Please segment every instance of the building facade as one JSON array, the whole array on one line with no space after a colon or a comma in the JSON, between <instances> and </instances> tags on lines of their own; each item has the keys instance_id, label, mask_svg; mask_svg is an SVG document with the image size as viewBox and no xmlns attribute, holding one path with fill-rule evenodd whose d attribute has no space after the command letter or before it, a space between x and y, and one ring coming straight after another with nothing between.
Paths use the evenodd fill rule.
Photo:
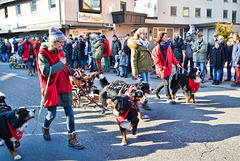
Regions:
<instances>
[{"instance_id":1,"label":"building facade","mask_svg":"<svg viewBox=\"0 0 240 161\"><path fill-rule=\"evenodd\" d=\"M159 32L163 31L167 32L169 37L173 39L174 32L178 31L183 38L189 29L189 24L193 24L198 30L204 34L204 38L208 41L210 40L215 29L215 23L219 21L230 24L234 32L240 32L240 4L239 0L173 0L169 1L155 0L0 0L0 38L4 38L8 39L13 37L20 38L29 35L33 37L42 36L48 36L48 28L52 26L60 28L66 35L71 33L75 38L86 33L95 33L99 32L106 35L111 41L111 35L115 34L119 36L120 40L124 40L123 38L126 33L129 33L136 28L143 27L147 28L149 41L150 40L152 47Z\"/></svg>"}]
</instances>

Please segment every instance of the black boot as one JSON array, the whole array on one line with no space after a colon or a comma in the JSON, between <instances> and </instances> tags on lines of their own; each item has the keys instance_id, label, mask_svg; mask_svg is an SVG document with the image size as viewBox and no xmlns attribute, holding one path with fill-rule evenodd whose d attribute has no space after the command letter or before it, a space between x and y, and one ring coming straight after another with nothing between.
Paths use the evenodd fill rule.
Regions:
<instances>
[{"instance_id":1,"label":"black boot","mask_svg":"<svg viewBox=\"0 0 240 161\"><path fill-rule=\"evenodd\" d=\"M153 90L152 93L156 95L154 96L158 99L160 99L160 96L158 95L159 91L155 90Z\"/></svg>"},{"instance_id":2,"label":"black boot","mask_svg":"<svg viewBox=\"0 0 240 161\"><path fill-rule=\"evenodd\" d=\"M215 85L219 85L219 80L217 80L215 84Z\"/></svg>"},{"instance_id":3,"label":"black boot","mask_svg":"<svg viewBox=\"0 0 240 161\"><path fill-rule=\"evenodd\" d=\"M216 80L213 80L212 84L215 85L216 84Z\"/></svg>"}]
</instances>

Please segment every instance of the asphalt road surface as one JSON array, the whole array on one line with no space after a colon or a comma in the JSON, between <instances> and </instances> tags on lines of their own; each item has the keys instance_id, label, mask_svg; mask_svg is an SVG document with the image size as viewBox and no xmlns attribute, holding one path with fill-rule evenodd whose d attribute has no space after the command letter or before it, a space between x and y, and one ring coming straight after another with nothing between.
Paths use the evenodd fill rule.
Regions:
<instances>
[{"instance_id":1,"label":"asphalt road surface","mask_svg":"<svg viewBox=\"0 0 240 161\"><path fill-rule=\"evenodd\" d=\"M41 161L64 160L94 161L117 160L157 161L162 160L181 161L179 160L189 161L202 160L211 161L215 160L219 161L223 160L240 161L240 95L239 88L231 88L228 83L224 82L218 86L211 85L211 81L206 81L195 95L197 103L193 104L185 102L182 91L179 91L177 95L179 99L176 105L171 105L166 103L166 97L163 90L160 92L161 100L157 100L153 94L148 95L149 105L153 111L145 111L140 107L144 120L139 123L137 137L128 132L128 146L121 146L121 135L114 115L109 111L102 115L100 108L92 106L78 108L74 108L75 124L76 131L78 132L78 140L85 145L85 149L81 150L77 150L67 146L68 139L67 135L65 114L62 107L58 107L57 117L52 123L50 132L53 139L48 142L43 140L41 128L47 110L45 108L40 117L40 121L36 131L32 134L34 128L36 124L37 117L30 121L28 126L21 141L21 146L16 150L22 157L22 161ZM37 73L33 77L27 76L27 69L10 69L7 63L0 63L0 92L6 93L6 103L15 108L24 106L30 109L36 109L36 117L39 111L38 107L41 99L39 79ZM4 161L13 160L5 145L0 148L0 160ZM112 72L105 74L110 82L117 79L120 79L130 83L136 82L130 78L123 78L117 77ZM152 87L155 88L162 81L153 74L150 81ZM100 88L97 78L94 84Z\"/></svg>"}]
</instances>

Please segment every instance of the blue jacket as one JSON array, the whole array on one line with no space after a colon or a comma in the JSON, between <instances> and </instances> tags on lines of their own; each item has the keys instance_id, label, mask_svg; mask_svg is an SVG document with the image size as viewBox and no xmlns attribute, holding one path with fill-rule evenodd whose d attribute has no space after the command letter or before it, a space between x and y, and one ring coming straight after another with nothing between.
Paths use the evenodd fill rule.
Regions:
<instances>
[{"instance_id":1,"label":"blue jacket","mask_svg":"<svg viewBox=\"0 0 240 161\"><path fill-rule=\"evenodd\" d=\"M125 52L124 56L122 53L120 60L120 65L122 66L126 66L127 65L129 60L127 59L129 59L127 54Z\"/></svg>"},{"instance_id":2,"label":"blue jacket","mask_svg":"<svg viewBox=\"0 0 240 161\"><path fill-rule=\"evenodd\" d=\"M235 44L233 47L232 56L232 66L235 67L240 67L240 42L239 44ZM236 64L237 61L238 64Z\"/></svg>"}]
</instances>

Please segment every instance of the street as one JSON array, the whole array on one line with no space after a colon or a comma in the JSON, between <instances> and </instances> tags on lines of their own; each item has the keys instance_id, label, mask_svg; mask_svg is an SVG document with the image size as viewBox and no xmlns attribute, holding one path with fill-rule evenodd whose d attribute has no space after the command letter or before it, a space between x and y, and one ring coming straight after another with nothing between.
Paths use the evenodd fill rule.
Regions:
<instances>
[{"instance_id":1,"label":"street","mask_svg":"<svg viewBox=\"0 0 240 161\"><path fill-rule=\"evenodd\" d=\"M47 109L43 109L37 129L33 135L32 133L36 124L41 97L39 79L36 73L31 77L27 75L27 69L19 69L9 68L9 64L0 62L0 91L6 95L6 103L13 108L23 106L32 109L36 109L36 117L30 121L21 141L21 145L16 151L22 156L22 161L41 161L64 160L93 161L118 160L156 161L163 160L173 161L180 160L188 161L199 160L212 161L212 160L223 161L221 160L235 161L240 160L240 104L240 88L230 87L230 82L224 82L217 86L212 85L206 78L206 83L201 84L199 91L195 94L196 104L189 103L187 104L181 90L177 93L179 99L176 105L167 104L164 89L160 93L161 100L156 99L153 94L148 95L149 105L152 111L145 111L140 107L143 117L143 121L139 121L137 137L128 132L128 146L121 146L121 135L115 117L111 111L107 111L105 115L101 115L101 109L92 105L86 107L74 108L75 124L78 140L86 147L82 150L77 150L67 146L68 137L67 136L66 119L64 111L62 107L58 108L57 115L51 126L50 132L52 140L47 142L43 140L41 128L44 119L47 113ZM104 74L110 82L117 79L123 80L129 83L134 83L137 81L132 80L130 75L126 78L117 77L112 72ZM13 160L5 145L0 148L1 161ZM150 84L155 89L161 81L156 75L151 75ZM101 89L97 78L93 84Z\"/></svg>"}]
</instances>

